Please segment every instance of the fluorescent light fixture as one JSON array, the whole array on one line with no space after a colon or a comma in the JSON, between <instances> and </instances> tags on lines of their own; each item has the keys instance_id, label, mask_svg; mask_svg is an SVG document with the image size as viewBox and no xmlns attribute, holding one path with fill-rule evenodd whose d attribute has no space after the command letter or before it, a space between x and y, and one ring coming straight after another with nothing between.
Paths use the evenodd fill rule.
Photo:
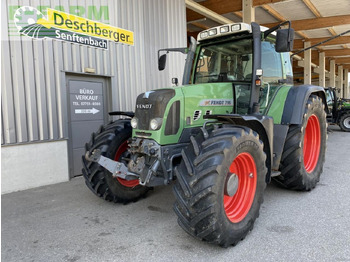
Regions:
<instances>
[{"instance_id":1,"label":"fluorescent light fixture","mask_svg":"<svg viewBox=\"0 0 350 262\"><path fill-rule=\"evenodd\" d=\"M204 39L202 38L207 38L209 35L207 31L203 32L201 32L200 35L201 38Z\"/></svg>"},{"instance_id":2,"label":"fluorescent light fixture","mask_svg":"<svg viewBox=\"0 0 350 262\"><path fill-rule=\"evenodd\" d=\"M224 26L220 27L220 33L225 33L229 32L229 26Z\"/></svg>"},{"instance_id":3,"label":"fluorescent light fixture","mask_svg":"<svg viewBox=\"0 0 350 262\"><path fill-rule=\"evenodd\" d=\"M234 24L236 25L232 25L231 30L233 31L237 31L241 30L241 25L239 24Z\"/></svg>"},{"instance_id":4,"label":"fluorescent light fixture","mask_svg":"<svg viewBox=\"0 0 350 262\"><path fill-rule=\"evenodd\" d=\"M215 28L210 30L209 31L209 36L212 36L217 34L217 29Z\"/></svg>"}]
</instances>

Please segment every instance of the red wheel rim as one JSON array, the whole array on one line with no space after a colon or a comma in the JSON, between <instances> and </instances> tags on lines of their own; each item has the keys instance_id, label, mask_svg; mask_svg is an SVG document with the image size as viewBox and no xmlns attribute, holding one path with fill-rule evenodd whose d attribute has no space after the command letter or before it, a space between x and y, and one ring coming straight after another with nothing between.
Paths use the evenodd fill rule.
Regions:
<instances>
[{"instance_id":1,"label":"red wheel rim","mask_svg":"<svg viewBox=\"0 0 350 262\"><path fill-rule=\"evenodd\" d=\"M134 187L140 184L138 179L132 180L127 180L117 177L117 179L119 182L121 184L126 187ZM128 147L128 144L126 140L118 149L116 153L115 154L114 160L117 161L119 161L123 153L127 151Z\"/></svg>"},{"instance_id":2,"label":"red wheel rim","mask_svg":"<svg viewBox=\"0 0 350 262\"><path fill-rule=\"evenodd\" d=\"M252 205L255 195L257 180L257 176L256 165L254 160L252 156L248 153L240 153L234 160L231 165L229 171L237 175L238 179L238 187L236 193L232 196L224 195L224 200L223 198L225 212L230 221L234 223L238 223L244 219L248 213Z\"/></svg>"},{"instance_id":3,"label":"red wheel rim","mask_svg":"<svg viewBox=\"0 0 350 262\"><path fill-rule=\"evenodd\" d=\"M313 172L317 164L319 157L321 141L321 134L319 121L316 115L315 116L314 114L309 117L306 128L304 138L303 152L304 160L304 164L305 170L309 173Z\"/></svg>"}]
</instances>

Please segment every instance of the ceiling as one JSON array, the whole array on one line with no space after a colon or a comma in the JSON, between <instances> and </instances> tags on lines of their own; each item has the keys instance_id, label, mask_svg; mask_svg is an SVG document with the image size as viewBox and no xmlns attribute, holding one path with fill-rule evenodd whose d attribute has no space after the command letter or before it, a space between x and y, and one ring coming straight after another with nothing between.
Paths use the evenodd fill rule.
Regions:
<instances>
[{"instance_id":1,"label":"ceiling","mask_svg":"<svg viewBox=\"0 0 350 262\"><path fill-rule=\"evenodd\" d=\"M271 27L283 21L290 20L295 31L294 51L303 48L305 41L310 41L312 45L323 41L350 29L350 0L268 0L252 0L252 3L255 8L255 22L264 26ZM312 61L317 67L318 63L318 52L325 52L326 60L326 70L329 70L329 60L335 60L336 66L343 66L344 69L350 69L350 33L349 33L316 47L312 51ZM234 22L242 22L242 0L186 0L187 8L189 2L196 2L202 6ZM186 9L187 27L187 31L188 35L195 36L201 31L222 24L188 8ZM303 68L299 68L295 61L294 66L294 74L303 74ZM299 56L303 57L303 53Z\"/></svg>"}]
</instances>

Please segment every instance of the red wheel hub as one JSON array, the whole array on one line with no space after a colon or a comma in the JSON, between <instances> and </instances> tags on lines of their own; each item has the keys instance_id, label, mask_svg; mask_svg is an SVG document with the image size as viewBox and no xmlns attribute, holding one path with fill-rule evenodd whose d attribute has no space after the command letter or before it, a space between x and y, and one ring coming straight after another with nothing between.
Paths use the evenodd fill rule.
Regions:
<instances>
[{"instance_id":1,"label":"red wheel hub","mask_svg":"<svg viewBox=\"0 0 350 262\"><path fill-rule=\"evenodd\" d=\"M309 173L313 172L317 164L319 157L321 141L321 134L319 121L316 115L315 116L314 114L309 117L306 128L304 138L303 152L304 160L304 164L305 170Z\"/></svg>"},{"instance_id":2,"label":"red wheel hub","mask_svg":"<svg viewBox=\"0 0 350 262\"><path fill-rule=\"evenodd\" d=\"M254 160L252 156L248 153L244 152L245 153L241 153L235 158L230 167L229 172L237 175L238 179L238 187L236 193L232 196L224 195L224 200L223 198L225 212L230 221L234 223L238 223L244 219L248 213L252 205L255 195L256 188L257 182L257 176L256 165Z\"/></svg>"},{"instance_id":3,"label":"red wheel hub","mask_svg":"<svg viewBox=\"0 0 350 262\"><path fill-rule=\"evenodd\" d=\"M127 180L117 177L117 179L119 182L121 184L126 187L134 187L140 184L138 179L132 180ZM114 160L117 161L119 161L122 155L122 154L126 152L128 148L128 144L126 140L121 146L120 146L115 154Z\"/></svg>"}]
</instances>

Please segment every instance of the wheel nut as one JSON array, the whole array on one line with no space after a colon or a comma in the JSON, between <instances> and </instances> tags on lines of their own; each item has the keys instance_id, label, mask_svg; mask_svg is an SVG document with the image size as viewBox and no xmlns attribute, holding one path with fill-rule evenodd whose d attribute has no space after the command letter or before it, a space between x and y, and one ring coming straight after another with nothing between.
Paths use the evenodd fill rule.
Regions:
<instances>
[{"instance_id":1,"label":"wheel nut","mask_svg":"<svg viewBox=\"0 0 350 262\"><path fill-rule=\"evenodd\" d=\"M250 172L249 177L252 178L254 177L252 172L251 174Z\"/></svg>"}]
</instances>

